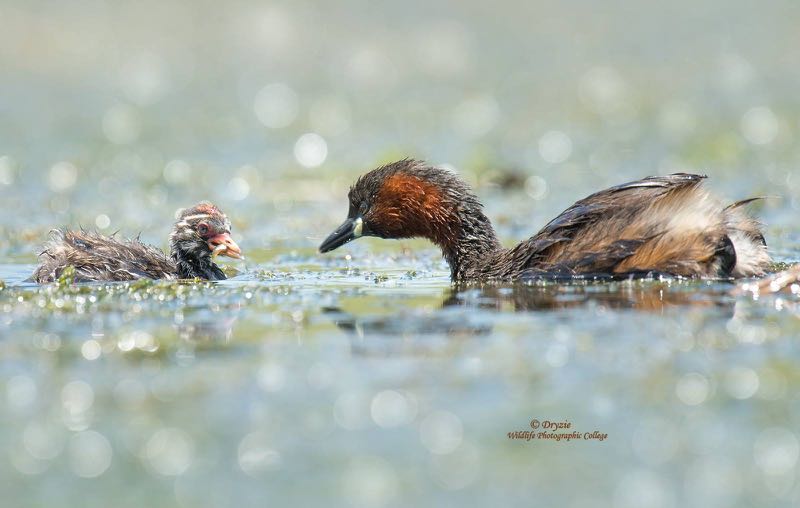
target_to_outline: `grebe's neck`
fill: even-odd
[[[451,279],[455,281],[473,277],[478,273],[490,268],[491,261],[503,248],[498,239],[490,220],[486,216],[480,208],[458,206],[449,218],[447,226],[436,223],[431,240],[441,248],[445,259],[449,264],[451,271]]]
[[[450,267],[452,280],[472,278],[485,271],[502,248],[490,221],[483,212],[483,207],[471,187],[455,172],[412,160],[404,160],[375,170],[360,178],[350,193],[351,206],[358,207],[361,202],[370,203],[365,218],[371,234],[384,238],[400,238],[425,237],[440,247]]]
[[[198,278],[204,280],[225,280],[226,277],[223,271],[216,265],[208,252],[201,250],[206,246],[190,246],[188,250],[180,243],[175,242],[171,247],[171,258],[175,264],[177,269],[177,274],[180,279],[189,279]]]

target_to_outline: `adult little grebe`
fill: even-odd
[[[700,186],[703,176],[680,173],[662,177],[650,177],[603,190],[575,203],[533,236],[510,249],[503,249],[473,190],[453,172],[409,158],[373,170],[360,177],[349,192],[349,211],[347,220],[320,245],[320,252],[329,252],[362,235],[394,239],[423,236],[438,245],[450,266],[452,280],[509,279],[530,276],[610,275],[615,276],[641,275],[653,272],[686,277],[742,277],[762,275],[770,260],[759,224],[743,212],[741,206],[750,199],[723,207]]]
[[[230,235],[231,225],[224,213],[211,203],[201,202],[195,206],[178,212],[173,230],[170,235],[170,258],[159,249],[142,243],[138,240],[120,240],[87,231],[56,230],[40,255],[40,263],[31,278],[34,282],[45,283],[57,280],[66,267],[71,266],[75,268],[75,281],[125,281],[143,278],[158,279],[181,279],[198,278],[206,280],[221,280],[227,278],[214,261],[216,254],[241,259],[241,251]]]

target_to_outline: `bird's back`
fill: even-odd
[[[126,281],[144,278],[156,279],[176,277],[177,272],[175,264],[160,250],[142,243],[138,239],[124,240],[84,231],[54,230],[39,256],[40,263],[31,278],[37,283],[45,283],[57,280],[65,268],[71,266],[75,269],[75,281]]]
[[[703,176],[680,173],[662,177],[651,177],[603,190],[577,202],[549,223],[533,237],[507,252],[510,266],[518,272],[569,274],[629,274],[655,272],[691,277],[761,276],[770,261],[758,223],[742,211],[741,201],[725,208],[702,188]]]

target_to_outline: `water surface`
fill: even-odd
[[[452,166],[475,187],[506,246],[526,238],[570,204],[596,190],[652,174],[686,171],[709,174],[708,186],[726,202],[757,195],[773,197],[754,206],[776,262],[800,262],[800,122],[797,2],[587,2],[582,0],[518,2],[270,2],[0,2],[0,307],[0,489],[10,506],[116,507],[363,506],[538,506],[644,508],[798,505],[800,442],[800,296],[732,296],[732,282],[661,280],[452,286],[440,254],[428,242],[362,239],[321,257],[315,247],[347,215],[346,191],[356,175],[378,164],[409,155]],[[228,265],[232,278],[213,284],[152,283],[37,286],[26,282],[49,229],[66,225],[134,236],[164,248],[175,210],[209,198],[227,212],[248,260]]]

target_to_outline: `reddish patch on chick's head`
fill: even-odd
[[[209,202],[201,202],[191,208],[187,209],[184,213],[185,215],[202,214],[207,214],[213,216],[224,216],[224,214],[213,204]]]
[[[177,241],[182,241],[206,243],[209,251],[213,252],[213,257],[220,255],[242,259],[241,250],[231,237],[231,224],[226,215],[215,205],[207,201],[203,201],[192,207],[178,211],[178,221],[172,234],[172,238]]]

